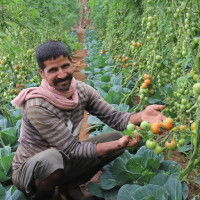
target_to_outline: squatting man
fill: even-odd
[[[76,80],[73,76],[73,68],[72,61],[67,48],[63,43],[56,41],[49,41],[40,45],[36,51],[36,58],[39,68],[38,70],[42,78],[40,87],[33,87],[22,90],[12,102],[15,107],[22,107],[22,122],[20,132],[19,144],[13,162],[13,175],[12,179],[15,186],[22,191],[27,199],[40,200],[61,199],[59,194],[66,196],[68,200],[94,199],[91,197],[86,197],[82,194],[79,186],[85,183],[93,177],[102,167],[110,162],[123,153],[127,147],[133,147],[141,141],[140,136],[136,133],[133,139],[128,136],[123,136],[119,131],[125,130],[129,121],[138,126],[144,120],[151,122],[162,121],[166,118],[159,110],[163,109],[166,106],[160,105],[152,105],[147,107],[143,111],[136,113],[121,112],[116,110],[102,98],[96,90],[83,82]],[[110,132],[93,137],[83,141],[79,141],[80,130],[85,110],[98,118],[116,131]]]

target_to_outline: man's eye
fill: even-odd
[[[63,68],[65,69],[69,67],[71,65],[64,65]]]
[[[57,70],[55,69],[51,69],[49,70],[50,74],[51,72],[55,72]]]

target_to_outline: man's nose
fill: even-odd
[[[65,70],[61,69],[59,69],[57,77],[61,79],[65,78],[67,74],[67,72]]]

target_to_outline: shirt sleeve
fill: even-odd
[[[90,114],[95,116],[97,117],[106,124],[112,128],[119,131],[122,131],[126,129],[131,113],[117,111],[114,107],[104,100],[96,90],[90,86],[88,86],[88,89],[89,101],[86,107],[86,109]]]
[[[40,136],[42,137],[41,139],[46,141],[49,145],[54,147],[57,149],[62,151],[67,155],[72,158],[97,158],[96,149],[96,144],[91,142],[81,142],[76,138],[72,135],[66,124],[53,113],[47,109],[43,107],[39,106],[33,106],[28,108],[27,113],[27,117],[29,121],[32,125],[37,131]]]

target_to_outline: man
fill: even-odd
[[[73,67],[71,63],[71,58],[66,46],[63,43],[55,41],[48,41],[37,48],[36,53],[36,57],[39,67],[39,72],[42,78],[42,82],[40,87],[29,88],[22,91],[12,102],[16,107],[23,107],[22,112],[22,123],[20,131],[19,145],[13,160],[13,182],[19,190],[23,192],[28,199],[47,200],[54,198],[55,188],[59,188],[60,193],[65,195],[68,200],[73,199],[75,200],[88,199],[82,196],[79,185],[85,183],[104,166],[123,153],[126,148],[134,146],[141,141],[138,133],[133,140],[128,136],[124,136],[119,132],[115,131],[97,136],[82,142],[78,140],[82,121],[85,109],[92,115],[96,116],[115,130],[121,131],[125,129],[129,121],[137,125],[144,120],[151,121],[161,121],[166,117],[157,110],[164,109],[163,105],[154,105],[147,107],[144,111],[134,114],[116,111],[113,107],[103,100],[96,90],[82,82],[76,81],[73,77]]]

